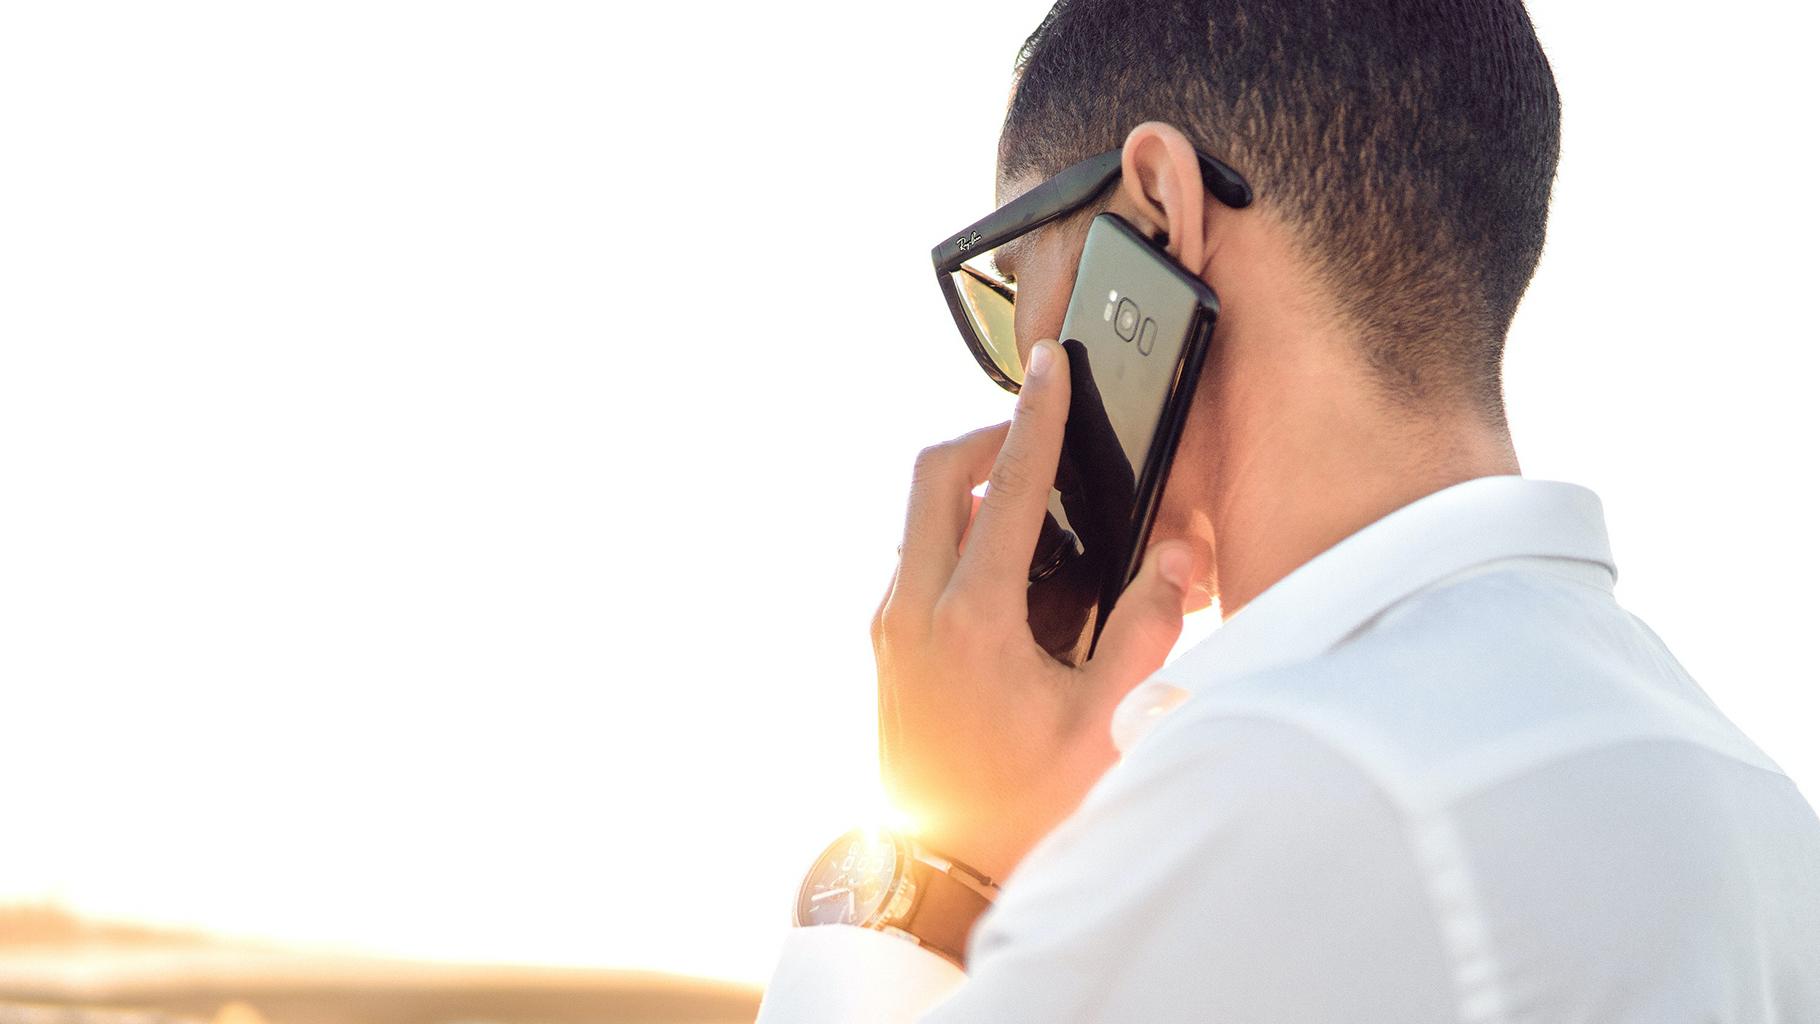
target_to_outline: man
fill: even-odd
[[[1615,572],[1597,496],[1578,485],[1523,479],[1502,411],[1502,340],[1539,257],[1558,149],[1558,98],[1547,62],[1518,0],[1076,0],[1059,4],[1025,46],[997,154],[1001,204],[1104,149],[1121,153],[1115,185],[993,254],[1015,286],[1015,339],[1024,378],[1013,421],[928,449],[916,464],[899,568],[875,620],[886,783],[922,826],[915,836],[837,843],[809,885],[760,1019],[959,1022],[1166,1021],[1271,1022],[1820,1021],[1820,822],[1792,782],[1718,711],[1652,632],[1613,599]],[[1026,626],[1025,583],[1067,417],[1069,363],[1055,346],[1088,219],[1117,212],[1213,287],[1224,307],[1141,572],[1118,601],[1094,659],[1074,668],[1046,655]],[[1224,625],[1166,666],[1184,612],[1219,600]],[[1248,178],[1256,201],[1239,207],[1209,198],[1206,153]]]

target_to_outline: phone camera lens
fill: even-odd
[[[1120,300],[1115,318],[1115,330],[1124,341],[1132,341],[1137,332],[1139,319],[1139,310],[1135,303],[1127,297]]]

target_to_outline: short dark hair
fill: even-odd
[[[1362,342],[1386,394],[1404,406],[1465,399],[1480,412],[1502,414],[1501,365],[1505,334],[1540,257],[1559,149],[1559,99],[1554,79],[1521,0],[1060,0],[1020,51],[997,158],[1002,176],[1048,175],[1085,156],[1120,146],[1131,129],[1146,120],[1170,121],[1201,148],[1233,165],[1252,183],[1259,201],[1282,214]]]

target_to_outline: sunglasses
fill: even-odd
[[[1025,374],[1014,328],[1016,283],[1000,272],[994,259],[995,250],[1043,225],[1085,206],[1122,172],[1122,149],[1114,149],[1073,164],[1004,206],[944,240],[931,251],[939,285],[967,347],[984,372],[998,385],[1014,393],[1020,389]],[[1220,203],[1237,210],[1253,201],[1250,186],[1236,171],[1219,160],[1197,151],[1204,184]]]

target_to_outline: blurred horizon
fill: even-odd
[[[649,1024],[657,1020],[707,1024],[750,1020],[756,1014],[759,990],[753,986],[662,972],[410,960],[288,946],[278,943],[82,918],[48,904],[0,907],[0,1020],[33,1024],[144,1024],[207,1020],[211,1024],[399,1024],[446,1020]]]

